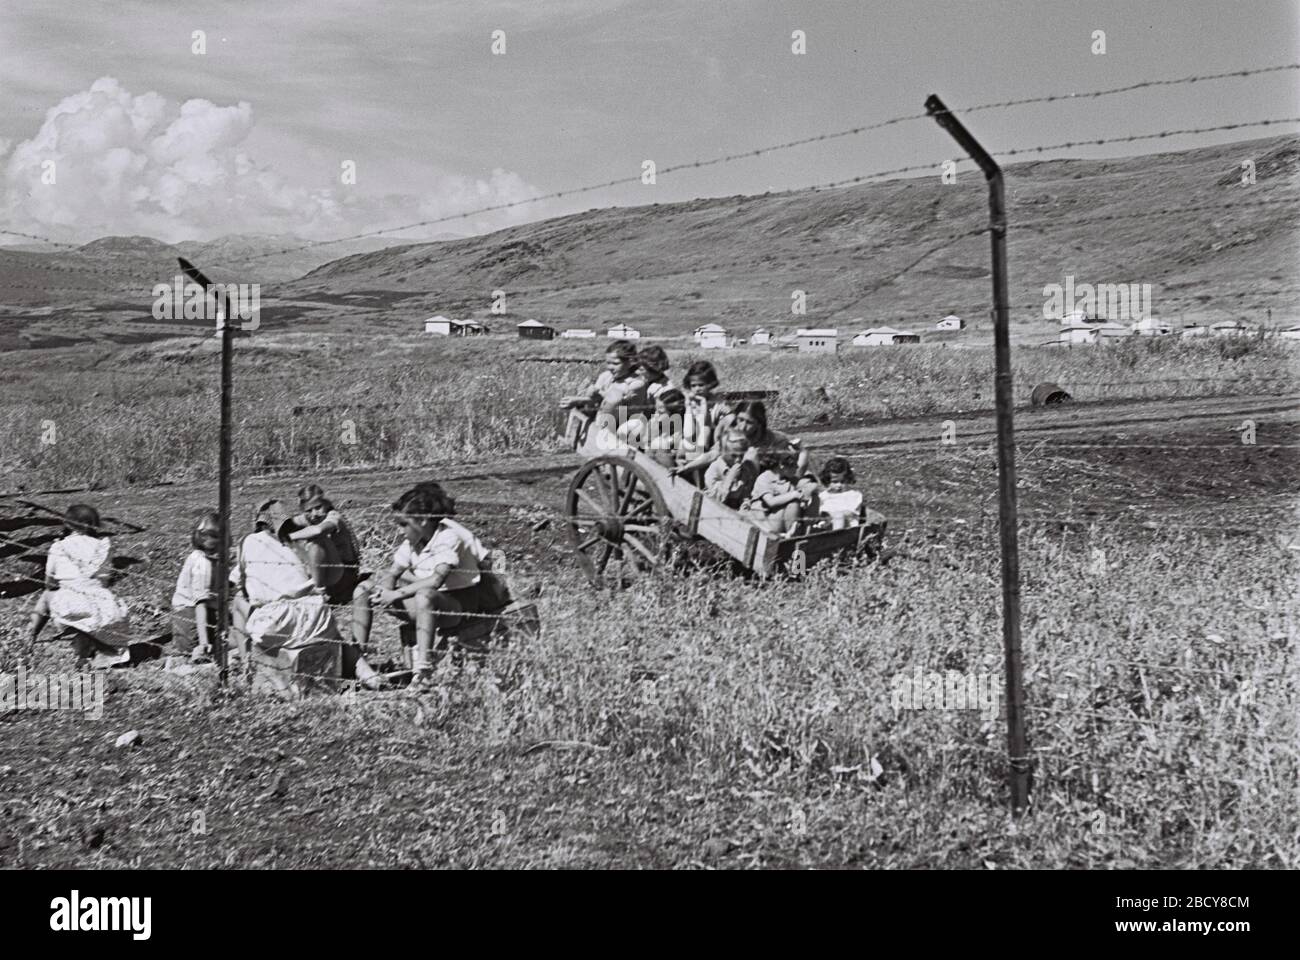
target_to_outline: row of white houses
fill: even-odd
[[[1095,344],[1113,338],[1133,336],[1163,336],[1175,334],[1173,325],[1151,317],[1127,325],[1112,321],[1082,319],[1076,315],[1062,322],[1058,337],[1050,343],[1069,344]],[[775,337],[766,328],[758,328],[748,340],[751,345],[793,349],[809,353],[836,353],[839,345],[839,334],[836,328],[806,328]],[[884,326],[864,330],[849,339],[850,346],[861,347],[919,343],[921,334]],[[518,336],[528,339],[589,339],[597,337],[597,332],[589,328],[572,328],[561,330],[530,318],[516,325]],[[439,315],[423,321],[425,333],[444,336],[476,336],[490,332],[487,326],[477,320],[455,320]],[[1237,319],[1206,325],[1187,325],[1178,333],[1184,338],[1212,336],[1241,336],[1253,334],[1254,330]],[[747,341],[732,339],[720,324],[709,323],[696,328],[692,337],[701,349],[726,349]],[[625,322],[606,329],[604,336],[608,339],[639,340],[642,333]],[[950,314],[932,328],[937,332],[961,330],[965,322]],[[1300,340],[1300,325],[1277,332],[1279,337]]]

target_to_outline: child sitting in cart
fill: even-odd
[[[649,418],[635,417],[629,419],[618,429],[618,435],[623,444],[637,447],[647,452],[655,462],[669,469],[675,468],[679,460],[682,443],[682,431],[686,400],[681,391],[674,388],[658,391],[654,399],[655,411]]]
[[[583,408],[589,413],[597,411],[614,412],[620,404],[644,404],[646,395],[646,383],[635,375],[639,360],[636,348],[630,341],[619,340],[609,345],[605,353],[605,368],[588,388],[581,393],[563,397],[560,401],[560,408],[565,409]]]
[[[827,460],[821,472],[820,513],[829,518],[831,529],[838,530],[857,525],[861,519],[863,504],[862,492],[853,488],[855,477],[850,463],[846,458],[837,456]]]
[[[559,403],[560,409],[569,411],[565,436],[574,447],[581,446],[585,439],[590,421],[594,415],[601,414],[601,446],[615,450],[619,445],[617,436],[619,407],[623,407],[625,416],[629,409],[639,411],[646,403],[646,383],[634,374],[639,360],[636,348],[630,341],[619,340],[608,346],[605,355],[605,369],[584,392],[563,397]]]
[[[731,408],[724,402],[715,400],[713,395],[719,385],[719,378],[715,367],[709,360],[697,360],[690,365],[684,378],[682,388],[686,398],[686,414],[683,425],[683,458],[690,461],[713,448],[719,435],[719,427],[723,419],[731,414]]]
[[[747,508],[754,522],[769,532],[791,536],[799,534],[805,524],[805,518],[816,518],[820,509],[818,485],[812,477],[802,474],[800,454],[794,451],[774,448],[763,448],[758,451],[757,465],[760,472],[751,490]]]
[[[660,345],[651,345],[641,348],[637,355],[635,374],[645,385],[646,397],[651,401],[661,392],[671,388],[671,382],[666,372],[670,367],[670,362],[666,352]]]
[[[711,464],[705,472],[703,486],[706,494],[726,506],[737,510],[742,509],[750,496],[759,473],[754,461],[745,457],[749,447],[749,441],[745,434],[738,430],[729,430],[721,439],[721,456]]]

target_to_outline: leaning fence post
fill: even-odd
[[[213,645],[213,656],[218,669],[219,685],[226,686],[228,674],[228,649],[230,602],[229,561],[231,539],[230,524],[231,501],[232,419],[231,403],[234,318],[227,294],[222,305],[221,335],[220,412],[218,481],[219,540],[220,544],[215,570],[217,601],[217,636]],[[206,292],[213,284],[202,272],[183,258],[178,258],[182,270],[190,280],[203,286]]]
[[[1010,789],[1013,812],[1019,813],[1028,804],[1031,766],[1026,747],[1020,616],[1020,582],[1018,548],[1012,378],[1010,360],[1005,198],[1001,168],[935,94],[925,100],[926,111],[947,131],[978,165],[988,181],[994,315],[995,392],[999,481],[999,514],[1004,646]]]

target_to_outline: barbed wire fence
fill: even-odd
[[[622,177],[459,213],[270,251],[230,265],[245,269],[250,263],[336,244],[406,232],[550,200],[557,200],[641,181],[640,176]],[[1030,219],[1013,223],[1014,228],[1043,232],[1074,228],[1080,225],[1208,213],[1236,209],[1294,211],[1297,198],[1282,198],[1219,204],[1194,204],[1128,213],[1072,218],[1067,222]],[[1081,147],[1134,143],[1176,137],[1300,123],[1300,117],[1283,117],[1015,148],[991,154],[998,159],[1010,159]],[[964,114],[1034,104],[1098,98],[1141,89],[1218,80],[1300,69],[1299,63],[1248,70],[1150,81],[1102,90],[1044,96],[976,105],[956,112]],[[660,177],[758,157],[766,154],[860,134],[909,121],[936,118],[935,110],[891,118],[884,121],[711,158],[674,164],[658,169]],[[842,306],[846,310],[897,280],[936,253],[955,244],[991,233],[987,227],[951,233],[934,239],[931,246],[893,272],[845,295]],[[1138,525],[1204,531],[1204,522],[1193,520],[1186,523],[1165,518],[1150,520],[1082,515],[1068,516],[1054,515],[1021,517],[1028,524]],[[1209,298],[1266,302],[1271,298],[1288,298],[1300,289],[1281,286],[1272,288],[1207,294],[1182,294],[1163,298],[1168,303],[1202,304]],[[837,189],[935,169],[940,164],[933,162],[872,171],[854,177],[814,185],[806,189],[821,191]],[[138,388],[114,397],[117,407],[147,396],[157,385],[157,372],[97,365],[82,372],[97,375],[142,377]],[[208,332],[171,359],[179,373],[217,333]],[[290,470],[320,470],[319,464],[287,464],[245,471],[249,475],[279,476]],[[540,295],[606,285],[608,281],[582,285],[521,287],[521,292]],[[1229,444],[1151,444],[1132,444],[1140,449],[1223,449]],[[30,555],[35,545],[30,540],[0,536],[3,547]],[[1241,378],[1239,382],[1258,387],[1264,384],[1294,387],[1294,382],[1281,375],[1276,378]],[[286,420],[243,418],[240,428],[283,428]],[[75,249],[75,245],[32,234],[3,229],[8,234],[60,247]],[[1074,449],[1092,447],[1115,448],[1115,444],[1051,439],[1047,441]],[[467,399],[422,399],[421,406],[466,407]],[[482,519],[518,520],[519,514],[475,510],[469,515]],[[994,523],[991,512],[982,510],[965,516],[948,518],[957,521]],[[241,383],[282,383],[283,376],[270,373],[240,379]],[[905,450],[891,449],[886,456],[934,456],[933,443],[930,449]],[[1173,377],[1158,381],[1163,383],[1226,382],[1220,378]],[[1003,756],[1015,767],[1024,757],[986,746],[969,746]],[[1098,714],[1099,718],[1121,722],[1156,723],[1156,719]],[[138,576],[164,589],[170,582],[166,576],[142,572]],[[386,514],[388,504],[361,505],[356,514]],[[706,301],[745,304],[761,302],[763,298],[732,297]],[[1179,670],[1176,666],[1114,660],[1119,663],[1155,669]],[[569,519],[562,511],[532,511],[562,524]],[[1290,450],[1298,445],[1294,443],[1263,444],[1259,450]],[[1082,381],[1079,386],[1106,387],[1125,383],[1121,381]],[[1006,305],[1014,309],[1041,310],[1042,302]],[[69,292],[93,294],[103,290],[95,287],[66,287]],[[557,618],[581,619],[576,610],[554,612]],[[932,514],[896,518],[934,523]],[[121,413],[107,409],[86,423]],[[77,273],[95,277],[99,270],[78,268]],[[444,418],[436,415],[413,424],[436,423]],[[326,404],[326,408],[354,409],[345,404]],[[1050,714],[1055,708],[1028,708]],[[933,314],[914,314],[909,316],[933,318]],[[347,604],[337,604],[340,612],[351,607]],[[113,273],[105,269],[101,275],[108,277]],[[401,469],[420,469],[406,464]],[[39,578],[28,578],[41,585]]]

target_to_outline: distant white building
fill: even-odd
[[[729,345],[726,333],[709,335],[698,338],[697,342],[700,349],[727,349]]]
[[[1105,322],[1076,323],[1062,329],[1060,333],[1058,342],[1068,344],[1094,344],[1117,337],[1124,337],[1132,335],[1132,331],[1127,327],[1119,323],[1104,321]]]
[[[949,315],[944,317],[936,323],[934,329],[937,331],[954,331],[963,329],[964,325],[964,321],[959,317],[955,315]]]
[[[1300,340],[1300,324],[1286,329],[1279,332],[1278,336],[1288,339]]]
[[[1130,328],[1132,333],[1141,336],[1155,336],[1168,335],[1172,333],[1172,326],[1168,323],[1152,317],[1147,317],[1132,324]]]
[[[1180,335],[1184,338],[1204,337],[1209,335],[1209,329],[1205,326],[1193,324],[1185,326],[1182,330]]]
[[[641,335],[639,331],[624,323],[607,329],[607,338],[612,339],[618,339],[631,340],[640,339]]]
[[[755,345],[765,345],[770,343],[771,337],[771,333],[762,327],[755,331],[749,341]]]
[[[875,346],[905,343],[916,343],[920,340],[919,335],[887,327],[879,327],[866,330],[855,336],[851,342],[853,346]]]
[[[693,334],[694,338],[697,342],[705,338],[713,338],[719,336],[726,337],[727,331],[721,325],[714,323],[709,323],[696,328]]]
[[[1251,333],[1250,329],[1242,322],[1235,320],[1228,320],[1213,324],[1209,328],[1211,335],[1216,336],[1245,336]]]
[[[424,321],[424,333],[442,336],[475,336],[484,334],[488,332],[488,328],[479,321],[471,320],[456,320],[437,315]]]
[[[595,338],[595,333],[593,330],[584,328],[571,328],[563,331],[559,334],[560,338]]]
[[[837,353],[837,329],[831,328],[807,328],[797,330],[795,335],[798,351],[802,353]]]

